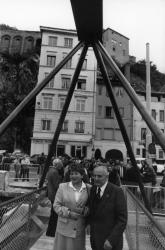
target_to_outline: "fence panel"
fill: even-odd
[[[5,250],[20,250],[25,249],[23,250],[29,249],[29,246],[33,244],[36,239],[40,234],[41,228],[37,221],[37,217],[35,217],[35,213],[40,202],[42,202],[45,197],[45,188],[39,189],[27,194],[3,203],[0,206],[0,249]]]
[[[143,205],[128,188],[124,187],[125,192],[127,201],[128,211],[128,222],[126,232],[128,242],[130,250],[139,250],[143,249],[148,250],[165,250],[165,232],[164,230],[158,222],[146,209]],[[134,194],[136,190],[134,189]]]

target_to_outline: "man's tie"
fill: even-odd
[[[96,192],[97,199],[100,199],[101,197],[101,188],[99,186],[97,189],[97,194]]]

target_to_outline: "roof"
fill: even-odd
[[[111,30],[112,32],[117,34],[129,40],[131,40],[129,38],[114,30],[108,27],[108,28],[103,31],[103,33],[107,31],[107,30]]]

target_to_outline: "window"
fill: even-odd
[[[22,42],[22,37],[20,36],[16,36],[13,38],[12,45],[12,52],[15,53],[20,53],[21,52]]]
[[[72,68],[71,67],[72,61],[72,59],[69,59],[66,64],[65,64],[63,68],[68,69]],[[63,60],[67,55],[67,53],[63,53]]]
[[[141,128],[141,140],[146,140],[146,128]]]
[[[79,158],[88,156],[87,155],[87,147],[86,146],[72,145],[71,148],[71,153],[70,153],[72,157],[78,157]]]
[[[64,38],[64,46],[67,47],[71,48],[73,45],[73,39],[71,38]]]
[[[102,114],[102,106],[100,105],[98,105],[98,116],[101,116]]]
[[[136,151],[136,155],[138,155],[139,157],[140,153],[140,148],[137,148]]]
[[[160,110],[160,122],[164,122],[164,110]]]
[[[119,46],[121,47],[122,46],[122,42],[119,42]]]
[[[8,51],[10,46],[10,36],[6,35],[4,35],[1,39],[1,47],[3,51]]]
[[[81,99],[77,99],[76,102],[76,111],[79,111],[84,112],[85,110],[85,100]]]
[[[105,118],[106,118],[110,119],[111,117],[111,119],[114,118],[114,113],[112,107],[108,106],[106,106],[105,109]]]
[[[44,96],[43,99],[43,108],[46,109],[52,109],[53,98],[50,96]]]
[[[52,56],[48,55],[47,58],[47,66],[52,66],[50,67],[55,66],[56,60],[56,56]]]
[[[156,121],[156,110],[154,109],[152,109],[152,116]]]
[[[49,36],[49,38],[48,45],[53,47],[57,46],[57,37],[51,36]]]
[[[59,145],[58,143],[57,148],[57,156],[62,156],[65,152],[65,145]]]
[[[125,96],[124,95],[124,89],[120,87],[116,87],[115,90],[116,96],[121,97]]]
[[[124,117],[124,107],[120,107],[119,110],[121,117]]]
[[[86,88],[86,79],[78,79],[77,84],[77,89],[85,90]]]
[[[98,95],[102,95],[102,91],[103,87],[102,85],[98,85]]]
[[[54,76],[48,83],[45,88],[53,88],[54,86]],[[45,79],[49,74],[50,73],[45,73]]]
[[[116,48],[113,44],[112,50],[115,51],[116,51]]]
[[[84,59],[83,65],[82,66],[82,70],[86,70],[87,68],[87,59]]]
[[[65,99],[67,98],[63,97],[60,97],[59,102],[59,108],[62,109],[63,109],[64,103],[65,105]]]
[[[75,122],[75,133],[84,133],[85,123],[84,121],[79,121],[81,120]]]
[[[71,79],[67,77],[62,77],[62,88],[65,89],[69,89],[71,83]]]
[[[41,126],[42,130],[45,130],[50,131],[51,129],[51,120],[43,119],[45,120],[41,120]]]
[[[164,157],[163,150],[160,149],[159,152],[159,159],[163,159]]]
[[[116,47],[117,41],[113,39],[111,40],[112,44],[112,50],[115,51],[116,51]]]
[[[32,50],[32,49],[34,46],[34,41],[33,37],[26,37],[24,43],[24,52],[28,52],[28,51]]]
[[[68,121],[66,119],[63,124],[62,129],[61,131],[64,132],[68,132]]]

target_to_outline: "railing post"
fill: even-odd
[[[137,206],[138,206],[136,203],[136,250],[139,250],[139,220],[138,210]]]

